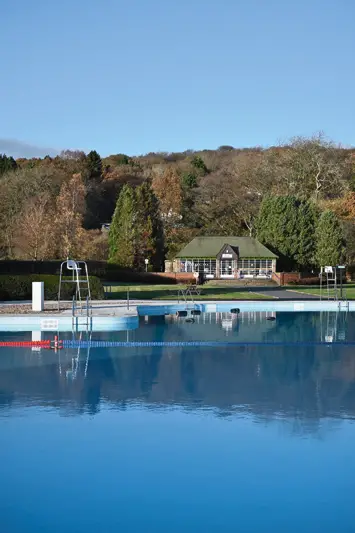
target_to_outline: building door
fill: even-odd
[[[223,278],[234,278],[234,276],[233,259],[221,259],[220,264],[220,277]]]

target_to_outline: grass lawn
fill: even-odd
[[[147,299],[156,300],[178,300],[178,291],[182,288],[186,288],[186,285],[150,285],[118,283],[108,283],[103,285],[105,286],[105,294],[107,299],[127,299],[127,291],[129,288],[129,295],[130,299],[143,300]],[[209,286],[202,286],[200,295],[193,295],[194,300],[254,300],[269,299],[268,297],[256,292],[250,292],[242,288]],[[184,299],[180,296],[181,301]]]
[[[319,285],[317,286],[287,286],[287,289],[293,291],[300,292],[313,295],[320,296],[320,289]],[[355,300],[355,284],[347,284],[343,286],[343,297],[345,297],[349,300]],[[327,298],[328,293],[326,287],[323,287],[322,292],[322,297]],[[330,291],[330,296],[334,297],[334,291]],[[340,289],[338,286],[338,296],[340,299]]]

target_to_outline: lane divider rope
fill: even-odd
[[[237,341],[165,341],[134,341],[130,342],[118,341],[102,341],[98,340],[84,341],[79,341],[63,340],[63,347],[68,348],[98,348],[119,347],[124,348],[157,347],[229,347],[252,346],[293,346],[297,347],[304,346],[355,346],[355,341],[347,342],[343,341],[327,342],[317,341],[285,342],[281,341],[271,342],[254,341],[249,342]]]
[[[1,341],[0,343],[0,347],[37,347],[35,346],[44,347],[50,347],[52,341],[48,340],[44,340],[42,341]]]
[[[79,348],[128,348],[165,347],[220,347],[231,348],[229,347],[261,346],[278,347],[276,346],[299,347],[326,346],[346,346],[351,347],[355,346],[355,341],[336,341],[332,342],[314,341],[274,341],[276,342],[266,341],[134,341],[130,342],[124,341],[105,341],[99,340],[83,341],[61,340],[55,339],[54,341],[50,340],[36,341],[0,341],[0,347],[38,347],[46,349]]]

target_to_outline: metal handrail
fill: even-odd
[[[186,308],[188,305],[188,297],[190,297],[193,307],[195,307],[195,304],[192,291],[190,286],[189,286],[184,289],[179,289],[178,294],[178,303],[180,303],[180,295],[182,296],[185,302]],[[195,294],[198,294],[196,290]]]

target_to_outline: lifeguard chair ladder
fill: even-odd
[[[89,323],[92,317],[91,298],[90,285],[87,264],[85,261],[76,261],[68,259],[61,264],[58,294],[58,310],[60,310],[61,300],[61,294],[62,284],[67,283],[75,284],[75,291],[73,296],[72,311],[72,319],[76,326],[81,325],[89,326]],[[64,269],[68,270],[71,274],[70,279],[65,279],[64,274]],[[79,324],[79,319],[81,317],[85,320],[85,324]]]

